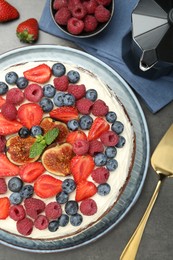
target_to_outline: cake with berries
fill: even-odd
[[[111,89],[90,71],[72,64],[49,61],[44,62],[30,62],[5,69],[0,75],[0,202],[0,229],[10,233],[35,239],[55,239],[73,236],[79,233],[98,222],[115,204],[122,193],[128,181],[133,165],[135,150],[135,135],[132,123],[124,107]]]

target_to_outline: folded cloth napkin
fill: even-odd
[[[134,92],[139,94],[144,101],[151,112],[155,113],[173,100],[173,70],[169,71],[166,75],[162,75],[161,77],[149,76],[151,77],[144,77],[137,74],[132,71],[125,61],[123,56],[123,52],[129,47],[129,41],[126,42],[126,35],[130,34],[132,25],[131,24],[131,14],[134,8],[138,2],[138,0],[115,0],[115,11],[110,23],[108,27],[99,34],[93,37],[89,38],[78,38],[67,35],[60,30],[55,24],[51,17],[50,10],[50,0],[47,0],[46,4],[43,10],[39,23],[39,28],[44,31],[51,34],[71,41],[75,43],[80,47],[90,54],[98,58],[103,61],[110,66],[124,78],[134,91]]]

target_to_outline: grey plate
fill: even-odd
[[[146,177],[149,161],[149,136],[146,121],[142,110],[134,94],[124,80],[112,69],[104,63],[90,55],[80,51],[66,47],[50,45],[38,45],[34,46],[25,47],[13,50],[0,56],[0,70],[1,70],[12,65],[30,61],[43,61],[49,60],[58,61],[75,64],[92,71],[97,75],[105,82],[114,90],[126,109],[134,126],[136,137],[136,152],[134,164],[130,179],[123,193],[116,204],[110,212],[97,223],[90,228],[77,235],[73,238],[43,241],[44,240],[34,240],[10,234],[1,230],[0,233],[0,243],[9,246],[13,248],[31,252],[38,252],[47,253],[64,251],[76,248],[94,241],[105,234],[119,223],[129,211],[136,202],[141,192]]]

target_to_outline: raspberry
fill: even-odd
[[[88,32],[92,32],[93,31],[97,28],[98,24],[97,19],[92,15],[87,15],[84,19],[84,31]]]
[[[108,6],[112,1],[113,0],[96,0],[99,5]]]
[[[75,154],[79,155],[83,155],[87,153],[89,148],[89,142],[86,140],[76,140],[73,145],[73,150]]]
[[[86,92],[86,88],[84,84],[78,85],[74,84],[70,84],[68,87],[68,93],[72,94],[75,98],[76,100],[80,99],[85,96]]]
[[[42,200],[34,198],[27,198],[26,200],[25,198],[24,205],[26,210],[26,214],[31,217],[31,218],[36,219],[39,214],[43,212],[45,208],[45,204]]]
[[[34,224],[37,229],[42,230],[46,229],[48,226],[49,222],[47,217],[43,215],[40,215],[35,219]]]
[[[4,136],[0,135],[0,153],[5,151],[6,141],[6,140]]]
[[[15,105],[20,105],[24,100],[24,95],[22,91],[20,89],[16,88],[14,88],[10,89],[7,93],[6,98],[6,102],[11,103],[13,103]]]
[[[69,10],[72,10],[74,7],[75,6],[80,3],[82,2],[79,0],[68,0],[68,6]]]
[[[71,14],[70,10],[66,7],[63,7],[61,8],[56,12],[55,17],[55,21],[60,25],[67,25],[68,20],[71,18]]]
[[[71,11],[72,12],[72,16],[80,20],[84,18],[87,13],[87,9],[86,8],[83,4],[79,3],[73,7]]]
[[[27,236],[31,234],[33,229],[33,221],[30,219],[26,217],[21,220],[17,221],[17,225],[16,226],[19,233],[25,236]]]
[[[86,8],[87,9],[87,13],[90,14],[94,14],[95,10],[98,5],[97,1],[95,0],[86,0],[88,1],[84,1],[83,4]]]
[[[102,143],[98,140],[93,140],[89,142],[89,149],[88,153],[92,156],[97,155],[95,154],[100,153],[104,151],[104,147]]]
[[[62,215],[62,211],[61,206],[58,202],[51,202],[46,206],[45,211],[45,213],[47,218],[53,220],[58,218]]]
[[[105,102],[103,100],[97,99],[94,103],[92,107],[92,111],[91,111],[94,116],[104,116],[108,113],[109,109]]]
[[[66,91],[68,87],[69,81],[68,82],[68,77],[65,75],[62,76],[54,78],[54,85],[57,90],[62,91]]]
[[[31,84],[29,85],[25,88],[24,93],[26,99],[32,102],[39,102],[43,96],[43,90],[41,86],[37,84]]]
[[[4,178],[0,178],[0,194],[5,194],[7,191],[7,186]]]
[[[16,119],[17,115],[17,110],[14,104],[10,103],[4,103],[1,108],[1,112],[4,117],[9,120],[11,120],[11,121]]]
[[[53,8],[56,10],[58,10],[63,7],[67,7],[68,5],[68,0],[55,0],[53,3]]]
[[[68,20],[67,27],[68,32],[74,35],[78,35],[83,31],[84,27],[84,23],[83,21],[73,17],[72,17]]]
[[[92,199],[88,198],[90,199],[86,199],[81,202],[80,206],[80,210],[83,215],[89,216],[94,215],[97,211],[97,206],[96,202]]]
[[[110,174],[108,170],[109,169],[107,169],[104,167],[99,167],[95,169],[94,169],[91,174],[92,179],[97,183],[99,184],[104,183],[106,183],[108,179]]]
[[[25,211],[23,206],[21,205],[14,205],[10,207],[10,211],[9,215],[13,220],[17,221],[21,220],[25,218]]]
[[[100,23],[107,22],[109,20],[111,15],[109,10],[104,7],[103,5],[100,5],[96,7],[95,12],[95,16],[98,22],[102,22]]]
[[[102,142],[105,146],[114,146],[118,143],[119,139],[119,137],[115,132],[111,131],[108,131],[104,133],[100,136],[100,138]]]
[[[91,109],[93,105],[93,102],[90,100],[86,98],[81,98],[83,99],[79,99],[76,103],[76,106],[79,112],[84,115],[90,114]]]

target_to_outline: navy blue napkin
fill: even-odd
[[[90,54],[98,58],[103,61],[110,66],[122,76],[127,82],[131,86],[135,93],[139,94],[146,104],[149,109],[153,114],[157,112],[173,100],[173,71],[170,71],[166,74],[159,77],[142,77],[135,73],[131,69],[124,58],[124,50],[128,49],[129,45],[129,41],[128,41],[131,30],[131,14],[134,8],[138,2],[138,0],[115,0],[115,12],[109,25],[105,30],[98,35],[91,38],[79,39],[67,35],[57,28],[51,17],[50,10],[50,0],[47,0],[46,4],[43,10],[39,23],[39,28],[44,31],[48,33],[64,39],[69,40],[75,43],[80,47]]]

